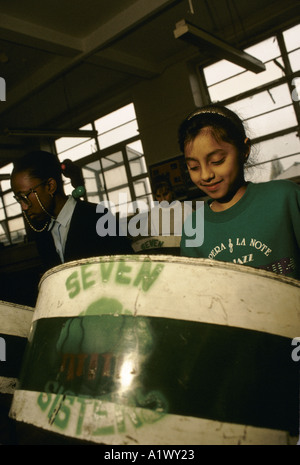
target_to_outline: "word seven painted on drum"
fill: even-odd
[[[153,284],[157,279],[164,267],[164,264],[153,264],[149,261],[146,260],[141,263],[137,272],[125,261],[115,262],[111,261],[107,263],[103,262],[97,265],[92,264],[80,266],[80,270],[72,272],[68,277],[65,284],[70,298],[74,298],[76,296],[82,291],[84,291],[97,284],[97,282],[113,282],[117,285],[124,286],[140,286],[143,291],[148,291]]]
[[[176,200],[170,204],[166,201],[160,202],[154,201],[154,207],[151,211],[151,230],[150,235],[156,235],[155,231],[161,230],[163,236],[181,236],[183,227],[186,236],[193,239],[186,240],[186,247],[197,247],[202,245],[204,238],[204,201],[196,201],[196,208],[193,216],[193,220],[183,222],[183,218],[188,218],[192,210],[192,201],[180,202]],[[149,230],[148,226],[149,216],[149,208],[147,204],[140,200],[133,202],[128,202],[127,193],[120,193],[119,198],[120,228],[119,235],[124,236],[128,234],[133,237],[142,236],[149,236]],[[102,237],[107,236],[115,236],[118,234],[116,216],[116,207],[114,203],[110,201],[103,201],[97,205],[96,212],[102,214],[96,224],[96,230],[98,235]],[[171,210],[173,210],[174,220],[171,221]],[[171,225],[173,225],[171,234]],[[139,209],[139,213],[135,212]],[[182,208],[177,207],[182,205]],[[129,216],[131,217],[128,221]]]
[[[6,342],[4,338],[2,337],[0,337],[0,361],[6,361]]]
[[[141,249],[143,250],[151,248],[162,248],[165,242],[157,239],[149,239],[149,240],[145,242],[141,245]]]
[[[300,361],[300,337],[297,337],[293,339],[291,344],[293,345],[291,346],[296,346],[292,351],[292,360],[296,362]]]
[[[0,101],[6,101],[6,83],[4,79],[5,78],[0,77]]]
[[[293,101],[295,101],[299,102],[300,100],[300,78],[298,77],[297,77],[292,80],[292,84],[295,88],[292,92],[292,97]]]

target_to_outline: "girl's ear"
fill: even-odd
[[[245,138],[244,142],[245,146],[245,153],[244,151],[245,157],[246,162],[250,154],[251,146],[251,142],[249,138]]]
[[[49,178],[47,181],[48,191],[51,197],[53,197],[57,190],[57,183],[55,179],[53,178]]]

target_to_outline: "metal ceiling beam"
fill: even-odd
[[[82,40],[76,38],[66,34],[26,21],[3,14],[0,14],[0,38],[24,46],[28,46],[38,50],[70,56],[77,54],[83,51]]]
[[[100,27],[81,42],[76,42],[76,46],[81,47],[81,51],[72,57],[68,56],[58,56],[42,68],[35,72],[30,78],[7,93],[7,100],[5,104],[0,107],[0,115],[8,111],[30,95],[61,76],[102,49],[107,47],[134,28],[138,27],[153,16],[179,2],[179,0],[141,0],[137,0],[134,4],[117,15],[105,24]],[[20,33],[24,32],[20,25]]]
[[[259,73],[266,70],[264,63],[251,55],[232,46],[210,34],[185,19],[184,19],[177,23],[174,32],[175,38],[183,40],[201,49],[205,48],[205,52],[209,51],[219,58],[221,59],[225,59],[235,64],[255,73]]]
[[[89,63],[102,67],[128,74],[148,79],[156,76],[162,72],[162,67],[148,61],[120,51],[111,48],[109,49],[102,50],[96,54],[93,55],[86,60]]]

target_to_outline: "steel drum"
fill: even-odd
[[[241,265],[208,260],[165,256],[134,255],[92,258],[68,263],[52,269],[42,277],[29,341],[19,383],[14,393],[10,414],[20,427],[20,443],[85,443],[115,445],[227,445],[231,444],[266,445],[296,444],[299,430],[299,366],[292,358],[292,340],[300,335],[300,282]]]
[[[171,236],[152,236],[141,238],[132,242],[132,248],[134,252],[139,254],[156,255],[160,254],[167,255],[180,255],[180,246],[181,236],[169,235]]]
[[[14,425],[8,415],[13,395],[20,372],[23,357],[33,315],[33,308],[27,307],[12,303],[0,301],[0,444],[11,444],[15,442]]]

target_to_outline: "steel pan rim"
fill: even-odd
[[[74,268],[76,266],[81,265],[102,263],[123,261],[130,262],[136,262],[149,261],[155,263],[186,264],[193,266],[197,266],[201,265],[202,267],[223,269],[238,273],[244,273],[254,275],[258,277],[269,279],[291,285],[300,289],[300,281],[294,278],[285,276],[269,271],[249,266],[232,263],[219,260],[214,260],[203,258],[199,258],[165,255],[155,255],[140,254],[136,255],[109,255],[99,256],[70,261],[54,267],[46,271],[42,276],[38,284],[39,289],[44,281],[51,275],[66,269]]]

